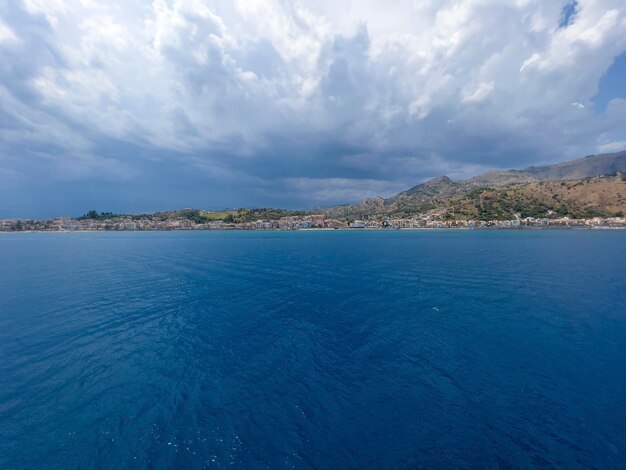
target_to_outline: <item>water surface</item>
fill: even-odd
[[[0,234],[0,468],[304,468],[525,467],[608,468],[625,467],[626,447],[626,231],[456,231],[300,232],[39,233]]]

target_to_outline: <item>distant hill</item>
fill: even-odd
[[[332,216],[350,218],[410,217],[419,214],[436,214],[449,219],[477,219],[481,220],[508,219],[518,216],[525,217],[553,217],[566,216],[575,217],[614,216],[626,213],[626,151],[615,153],[591,156],[568,162],[519,170],[491,172],[463,181],[456,182],[444,175],[420,184],[389,198],[366,199],[363,203],[333,208],[326,211]]]
[[[603,175],[613,174],[617,172],[626,173],[626,151],[621,152],[588,156],[580,159],[546,166],[530,167],[523,170],[514,170],[489,172],[471,179],[466,182],[471,185],[482,186],[499,186],[520,183],[524,183],[540,181],[567,180],[580,179]]]
[[[415,186],[406,191],[400,193],[396,196],[409,196],[429,192],[437,192],[435,193],[445,194],[456,191],[458,185],[452,181],[448,176],[441,176],[440,177],[434,178],[428,181]]]

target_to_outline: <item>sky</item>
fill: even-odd
[[[209,209],[244,207],[306,208],[359,201],[366,197],[388,196],[443,173],[458,180],[494,169],[520,168],[626,149],[626,2],[622,0],[397,0],[393,2],[382,0],[135,0],[0,0],[0,218],[76,216],[90,210],[132,213],[190,207]]]

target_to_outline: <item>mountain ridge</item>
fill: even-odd
[[[417,214],[427,214],[460,219],[492,217],[497,220],[517,216],[567,216],[586,217],[618,215],[626,212],[626,151],[589,156],[574,160],[549,165],[533,166],[520,170],[493,171],[465,180],[455,181],[444,175],[423,182],[388,198],[368,198],[360,204],[333,207],[327,211],[330,215],[349,218],[394,217],[408,217]]]
[[[578,159],[546,165],[528,167],[524,169],[495,170],[484,173],[465,180],[455,181],[444,175],[433,178],[401,192],[397,195],[415,193],[427,188],[434,188],[455,183],[464,183],[479,186],[491,185],[496,186],[540,181],[580,179],[596,176],[612,174],[616,172],[626,173],[626,149],[625,151],[594,155],[589,155]]]

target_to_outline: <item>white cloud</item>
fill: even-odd
[[[626,149],[626,141],[614,141],[612,142],[608,142],[598,145],[597,150],[600,153],[604,153],[617,152]]]
[[[539,62],[541,60],[541,56],[537,53],[536,52],[532,54],[533,55],[526,60],[525,60],[520,69],[520,73],[527,69],[531,67],[535,64]]]
[[[236,174],[280,182],[315,181],[300,188],[318,200],[324,194],[339,196],[337,184],[360,180],[349,195],[382,181],[394,189],[428,175],[433,153],[446,163],[439,166],[461,176],[482,168],[511,167],[548,159],[574,157],[625,141],[622,104],[611,104],[604,115],[594,114],[591,104],[600,80],[616,56],[626,51],[626,6],[622,0],[581,0],[573,23],[564,28],[557,27],[566,1],[520,0],[511,3],[498,0],[400,0],[392,6],[382,0],[336,2],[328,0],[202,0],[109,1],[25,0],[23,9],[18,2],[0,3],[0,111],[15,118],[16,127],[3,131],[12,152],[25,152],[33,140],[58,146],[78,164],[98,170],[99,146],[127,145],[144,149],[141,159],[179,158],[181,164],[219,168],[219,174]],[[129,153],[123,157],[129,165],[138,158]],[[328,173],[321,177],[306,174],[313,170]],[[316,188],[327,183],[329,193]]]
[[[14,32],[7,25],[0,21],[0,43],[7,43],[14,42],[12,43],[18,42],[18,39]]]
[[[475,103],[484,101],[487,98],[494,88],[495,84],[492,80],[489,82],[484,82],[480,83],[475,87],[466,90],[464,95],[462,101],[466,103]]]

